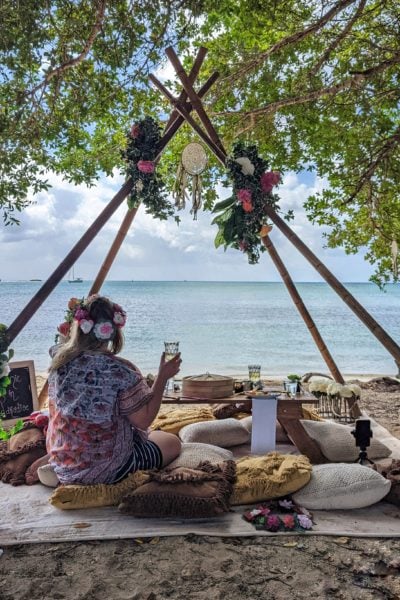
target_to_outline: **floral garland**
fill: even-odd
[[[10,368],[8,363],[10,362],[14,355],[14,351],[8,348],[9,343],[7,333],[7,328],[4,324],[0,324],[0,398],[6,395],[7,389],[11,383],[11,379],[9,376]]]
[[[216,248],[224,244],[225,251],[228,246],[240,250],[247,254],[249,263],[255,264],[259,261],[260,252],[264,252],[265,248],[260,237],[268,234],[271,229],[265,213],[265,206],[268,205],[274,208],[278,208],[279,197],[272,193],[273,188],[281,182],[281,174],[276,171],[268,171],[268,162],[259,157],[256,146],[244,144],[240,142],[233,147],[233,155],[227,161],[227,167],[232,180],[233,194],[230,198],[216,204],[212,212],[218,213],[212,223],[217,224],[219,229],[215,239]]]
[[[112,321],[103,321],[96,323],[93,321],[87,308],[87,301],[90,300],[85,298],[79,299],[74,297],[69,300],[67,310],[65,314],[64,321],[57,328],[56,343],[60,342],[60,336],[66,339],[69,335],[73,321],[77,321],[81,330],[84,334],[88,334],[92,332],[97,339],[106,341],[112,338],[115,330],[124,327],[126,322],[126,313],[120,305],[113,303],[114,312]],[[95,298],[92,295],[90,299]]]
[[[313,522],[311,513],[304,508],[297,505],[290,499],[282,499],[280,500],[275,500],[265,503],[250,511],[244,513],[243,518],[254,525],[257,530],[265,530],[273,532],[282,531],[291,531],[302,532],[312,529]]]
[[[127,147],[122,153],[123,157],[127,163],[127,174],[132,178],[133,186],[127,205],[131,208],[137,207],[142,202],[146,208],[146,212],[161,220],[166,220],[174,214],[174,205],[168,200],[165,188],[165,183],[155,169],[155,160],[157,156],[161,138],[160,127],[153,118],[147,117],[133,125],[127,135]]]

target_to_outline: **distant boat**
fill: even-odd
[[[33,278],[35,279],[30,279],[30,282],[40,282],[43,280],[39,279]]]
[[[84,280],[80,277],[75,277],[74,272],[74,267],[72,267],[71,274],[72,272],[71,276],[72,278],[67,281],[70,283],[82,283],[83,281]]]

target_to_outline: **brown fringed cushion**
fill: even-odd
[[[0,478],[3,483],[9,483],[12,485],[20,485],[25,483],[25,473],[32,463],[46,454],[44,432],[31,422],[27,422],[21,431],[12,436],[9,440],[0,442]]]
[[[213,414],[216,419],[223,419],[232,417],[236,416],[240,413],[251,414],[252,410],[252,401],[250,400],[241,402],[228,404],[220,404],[216,406],[212,409]]]
[[[233,483],[235,479],[235,462],[229,460],[216,465],[206,462],[201,463],[194,469],[182,467],[168,468],[161,471],[150,473],[151,481],[143,485],[132,493],[125,496],[119,506],[119,510],[123,513],[138,517],[156,518],[160,517],[203,518],[213,517],[229,511],[229,501],[233,488]]]

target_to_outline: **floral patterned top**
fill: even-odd
[[[147,439],[147,433],[132,426],[129,422],[127,416],[139,410],[151,400],[152,392],[138,369],[130,363],[111,354],[83,353],[49,375],[49,408],[50,416],[46,442],[50,460],[61,483],[78,483],[82,484],[111,483],[114,479],[117,472],[129,459],[133,451],[135,439]]]

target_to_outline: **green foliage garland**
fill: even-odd
[[[257,264],[261,252],[265,252],[265,248],[261,241],[260,233],[263,226],[267,224],[267,217],[264,210],[266,205],[278,208],[278,196],[272,193],[272,186],[262,186],[262,178],[271,175],[278,184],[280,177],[280,173],[268,171],[268,162],[259,156],[256,146],[239,142],[233,146],[233,154],[227,161],[227,169],[232,182],[233,193],[231,197],[218,203],[214,207],[213,212],[218,214],[211,223],[219,225],[215,241],[216,248],[224,244],[225,251],[229,246],[247,253],[249,264]],[[266,191],[266,187],[271,187],[270,191]]]
[[[127,146],[123,156],[127,163],[127,172],[132,179],[133,183],[132,191],[128,199],[129,208],[137,207],[142,201],[146,208],[146,212],[161,220],[166,220],[174,214],[174,207],[167,197],[164,180],[156,173],[155,164],[161,138],[160,127],[152,117],[147,117],[133,125],[127,136]]]

